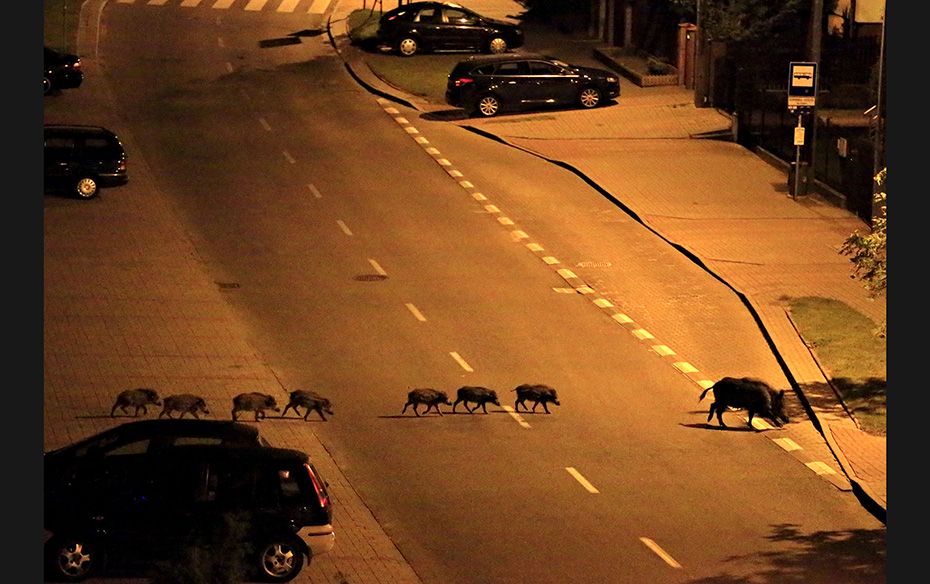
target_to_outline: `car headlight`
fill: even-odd
[[[606,80],[609,83],[614,83],[618,81],[618,78],[614,77],[607,77]]]

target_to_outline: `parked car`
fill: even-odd
[[[617,73],[601,69],[573,65],[556,58],[527,54],[511,55],[475,56],[456,64],[448,76],[445,98],[448,104],[465,109],[471,115],[490,117],[497,115],[500,111],[523,109],[554,105],[575,105],[589,109],[602,105],[605,101],[619,97],[621,91]]]
[[[73,54],[60,52],[45,45],[44,50],[44,66],[43,93],[48,94],[54,90],[79,87],[83,81],[84,76],[80,57]]]
[[[522,46],[524,42],[524,32],[518,24],[483,16],[459,4],[437,1],[421,1],[402,5],[386,12],[381,16],[377,35],[380,42],[389,45],[401,55],[409,57],[418,53],[430,51],[468,51],[500,53]]]
[[[46,187],[54,189],[62,188],[82,199],[88,199],[97,195],[101,186],[112,186],[126,183],[128,179],[127,168],[127,156],[124,148],[116,133],[100,126],[44,124],[44,167]]]
[[[50,501],[47,494],[43,524],[51,536],[45,544],[46,577],[53,580],[79,581],[94,575],[139,570],[161,574],[161,581],[191,581],[180,576],[195,571],[208,580],[216,570],[236,581],[290,582],[314,556],[329,552],[334,544],[333,511],[327,485],[305,452],[274,447],[197,445],[151,452],[146,450],[96,458],[80,468],[68,497]]]

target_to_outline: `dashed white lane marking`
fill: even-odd
[[[514,223],[510,218],[506,217],[498,217],[497,219],[500,224],[503,225],[507,226],[514,225]]]
[[[417,308],[414,304],[410,303],[405,303],[405,305],[417,320],[424,322],[427,320]]]
[[[202,0],[182,0],[181,4],[179,4],[183,7],[195,7],[199,5]]]
[[[265,130],[270,132],[272,129],[269,123],[262,117],[260,117],[259,120],[260,123]]]
[[[166,4],[168,0],[148,0],[147,5],[154,6],[161,6]]]
[[[472,197],[477,201],[486,201],[487,197],[482,193],[478,192],[472,193]]]
[[[226,62],[225,67],[226,65],[226,68],[229,73],[233,73],[235,69],[234,68],[232,64],[228,62]]]
[[[223,39],[221,38],[223,37],[218,37],[217,39],[218,47],[221,48],[225,48],[225,44]]]
[[[399,114],[399,110],[398,110],[394,107],[386,107],[384,108],[386,112],[392,115],[397,114]]]
[[[278,12],[293,12],[300,0],[283,0],[277,9]]]
[[[308,184],[307,186],[315,198],[322,198],[322,195],[318,189],[312,184]]]
[[[368,259],[370,264],[378,274],[383,276],[387,276],[387,272],[381,267],[377,261],[373,259]]]
[[[472,372],[474,371],[470,365],[456,352],[449,352],[450,356],[467,372]]]
[[[598,489],[593,486],[586,478],[573,467],[565,467],[565,470],[577,480],[585,489],[591,493],[595,494],[599,493]]]
[[[703,389],[708,389],[714,385],[715,383],[714,381],[705,379],[701,379],[696,381],[697,384]]]
[[[503,404],[502,408],[521,426],[525,428],[531,428],[530,424],[525,421],[520,414],[515,411],[512,407]]]
[[[440,153],[440,151],[434,147],[429,147],[424,150],[428,153],[433,156],[438,156]]]
[[[336,221],[340,228],[346,235],[350,236],[354,235],[353,234],[346,224],[341,220]]]
[[[415,137],[414,140],[421,145],[429,143],[428,139],[420,135]]]
[[[548,265],[553,265],[561,263],[558,259],[552,256],[546,256],[541,259]]]
[[[652,350],[661,356],[670,356],[676,354],[672,349],[665,345],[652,345]]]
[[[799,450],[803,448],[789,438],[776,438],[772,440],[785,450],[791,452],[789,451]]]
[[[463,176],[463,175],[460,171],[452,169],[447,171],[449,175],[453,177],[454,178],[458,178]]]
[[[815,461],[806,463],[806,466],[819,475],[829,475],[836,474],[834,470],[831,467],[824,463],[819,461]]]
[[[694,373],[699,370],[689,363],[687,362],[681,361],[673,363],[674,367],[683,373],[687,374],[690,373]]]
[[[772,426],[762,419],[758,417],[754,417],[751,424],[756,429],[761,431],[768,430],[772,430],[774,426]]]
[[[244,10],[249,11],[257,11],[261,10],[268,0],[249,0],[249,1],[244,8]]]
[[[650,340],[656,338],[652,334],[645,330],[640,328],[641,329],[636,329],[629,331],[640,340]]]
[[[544,251],[544,250],[543,246],[542,246],[537,243],[533,242],[529,243],[527,243],[526,246],[530,251],[539,252]]]
[[[437,159],[437,163],[443,166],[451,166],[452,164],[450,161],[444,158],[439,158],[441,159]]]
[[[597,306],[601,308],[607,308],[615,306],[609,301],[603,298],[599,298],[593,301],[593,303]]]
[[[577,276],[570,270],[566,268],[562,268],[557,271],[559,275],[565,279],[577,278]]]
[[[651,550],[670,566],[677,569],[683,568],[680,564],[651,539],[643,537],[638,538]]]
[[[288,162],[292,164],[296,164],[296,160],[290,155],[288,151],[284,150],[285,151],[282,151],[285,158]]]
[[[558,293],[567,294],[576,294],[576,290],[572,288],[562,288],[554,287],[553,290],[554,291]]]
[[[401,125],[408,124],[409,122],[406,118],[398,116],[394,118],[397,123]]]
[[[459,183],[463,188],[469,189],[474,187],[474,185],[470,182],[466,180],[464,180]]]
[[[117,3],[130,4],[134,3],[135,0],[117,0]]]
[[[499,208],[494,205],[491,204],[483,206],[488,213],[495,213],[493,214],[499,213],[501,212]]]
[[[212,6],[213,9],[227,9],[233,4],[235,0],[217,0]]]

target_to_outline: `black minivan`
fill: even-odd
[[[82,199],[88,199],[97,195],[101,186],[112,186],[126,183],[128,179],[127,168],[127,156],[121,141],[115,133],[103,127],[87,125],[59,124],[44,124],[44,165],[46,188],[63,189]]]
[[[192,572],[209,581],[218,581],[217,573],[238,580],[256,579],[272,582],[292,581],[313,556],[330,551],[334,544],[331,499],[326,484],[305,452],[266,446],[239,446],[193,445],[153,451],[125,451],[118,455],[85,459],[74,475],[69,489],[45,497],[45,529],[51,535],[46,544],[46,577],[58,581],[80,581],[94,574],[143,568],[160,581],[187,581]]]

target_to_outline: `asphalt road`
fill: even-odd
[[[874,529],[879,525],[854,502],[753,432],[716,432],[704,428],[705,404],[697,406],[692,385],[576,294],[564,293],[564,282],[508,233],[393,121],[373,97],[354,84],[322,35],[287,41],[303,29],[300,17],[265,13],[162,10],[115,4],[105,9],[100,54],[127,131],[139,148],[130,163],[147,165],[159,190],[171,197],[212,279],[227,286],[229,303],[251,331],[249,340],[286,388],[312,388],[335,400],[337,414],[327,423],[308,424],[422,580],[428,584],[612,582],[745,582],[776,571],[792,581],[836,582],[835,566],[800,551],[803,540],[827,533]],[[654,288],[656,303],[643,310],[678,310],[700,297],[701,317],[682,309],[681,320],[702,333],[742,338],[736,357],[752,370],[779,371],[752,322],[724,287],[689,263],[571,174],[530,156],[469,134],[452,124],[432,121],[421,130],[443,153],[483,183],[506,208],[555,252],[622,264],[630,271],[630,285]],[[557,388],[563,403],[550,414],[512,414],[494,405],[485,413],[422,417],[401,416],[407,390],[433,386],[453,394],[463,384],[497,389],[502,406],[512,406],[514,385],[545,382]],[[622,229],[630,244],[623,250],[599,248],[597,232]],[[872,562],[871,551],[849,540],[843,550],[854,561]],[[709,331],[707,309],[733,325],[723,331]],[[874,570],[844,574],[846,582],[877,582]]]

